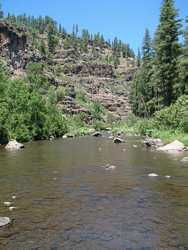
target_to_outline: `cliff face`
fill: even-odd
[[[9,49],[10,55],[11,57],[15,52],[16,54],[19,50],[23,50],[26,48],[27,38],[24,28],[22,29],[16,29],[9,24],[5,22],[0,22],[0,42],[1,48],[5,46],[6,47]]]
[[[25,54],[27,46],[27,37],[26,32],[24,28],[21,28],[17,29],[6,22],[1,20],[0,25],[0,56],[6,60],[11,72],[13,73],[14,71],[23,69],[26,65],[27,63],[27,59],[25,56]]]

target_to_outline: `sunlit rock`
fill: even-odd
[[[148,174],[148,177],[158,177],[159,175],[155,173],[152,173]]]
[[[8,202],[10,201],[6,202],[3,202],[4,205],[8,207],[11,206],[12,202]]]
[[[24,145],[20,143],[19,143],[15,140],[10,140],[8,144],[7,144],[5,148],[8,150],[18,150],[24,148]]]
[[[171,177],[172,176],[166,175],[165,178],[170,179]]]
[[[0,217],[0,227],[6,226],[6,225],[10,223],[10,218],[6,217]]]
[[[11,206],[10,208],[9,206],[9,211],[12,211],[16,209],[18,207]]]
[[[158,148],[157,150],[161,151],[172,152],[181,152],[186,150],[186,149],[185,145],[181,142],[177,140],[175,140],[175,141],[171,143],[164,146]]]

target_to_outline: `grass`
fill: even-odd
[[[115,133],[124,133],[128,135],[132,135],[135,136],[135,135],[139,136],[143,136],[147,134],[152,137],[155,138],[159,138],[166,144],[171,142],[175,140],[178,140],[185,144],[185,146],[188,146],[188,133],[178,130],[174,130],[166,128],[157,129],[155,128],[150,128],[144,133],[140,126],[144,121],[138,119],[133,121],[129,120],[126,122],[119,122],[115,124],[113,124],[112,128],[112,132]]]

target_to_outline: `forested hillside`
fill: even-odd
[[[92,34],[86,29],[81,30],[78,25],[73,25],[71,33],[51,18],[47,16],[36,17],[24,15],[17,16],[10,14],[4,15],[2,9],[0,15],[0,89],[0,140],[2,144],[12,138],[22,141],[26,141],[38,139],[46,139],[66,135],[71,136],[85,134],[90,131],[111,128],[115,131],[124,130],[135,133],[154,136],[158,130],[176,132],[182,134],[187,133],[188,121],[187,112],[188,106],[188,28],[184,29],[184,20],[180,21],[172,0],[163,0],[159,24],[153,39],[150,35],[150,31],[146,29],[141,50],[136,57],[130,45],[116,38],[112,41],[106,40],[101,33]]]

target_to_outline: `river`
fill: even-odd
[[[24,150],[12,152],[0,150],[0,216],[9,216],[12,222],[7,226],[0,228],[0,250],[43,250],[78,249],[101,250],[105,249],[120,250],[144,250],[159,249],[170,250],[177,249],[188,250],[188,164],[181,161],[188,153],[173,155],[146,149],[141,142],[140,138],[133,137],[127,138],[125,143],[117,145],[107,138],[80,137],[82,138],[64,139],[49,141],[32,142],[27,144]],[[8,201],[13,202],[12,206],[17,207],[11,212],[3,203]],[[158,177],[149,177],[148,173],[158,173]],[[103,166],[117,166],[111,170]],[[172,178],[165,178],[166,174]]]

